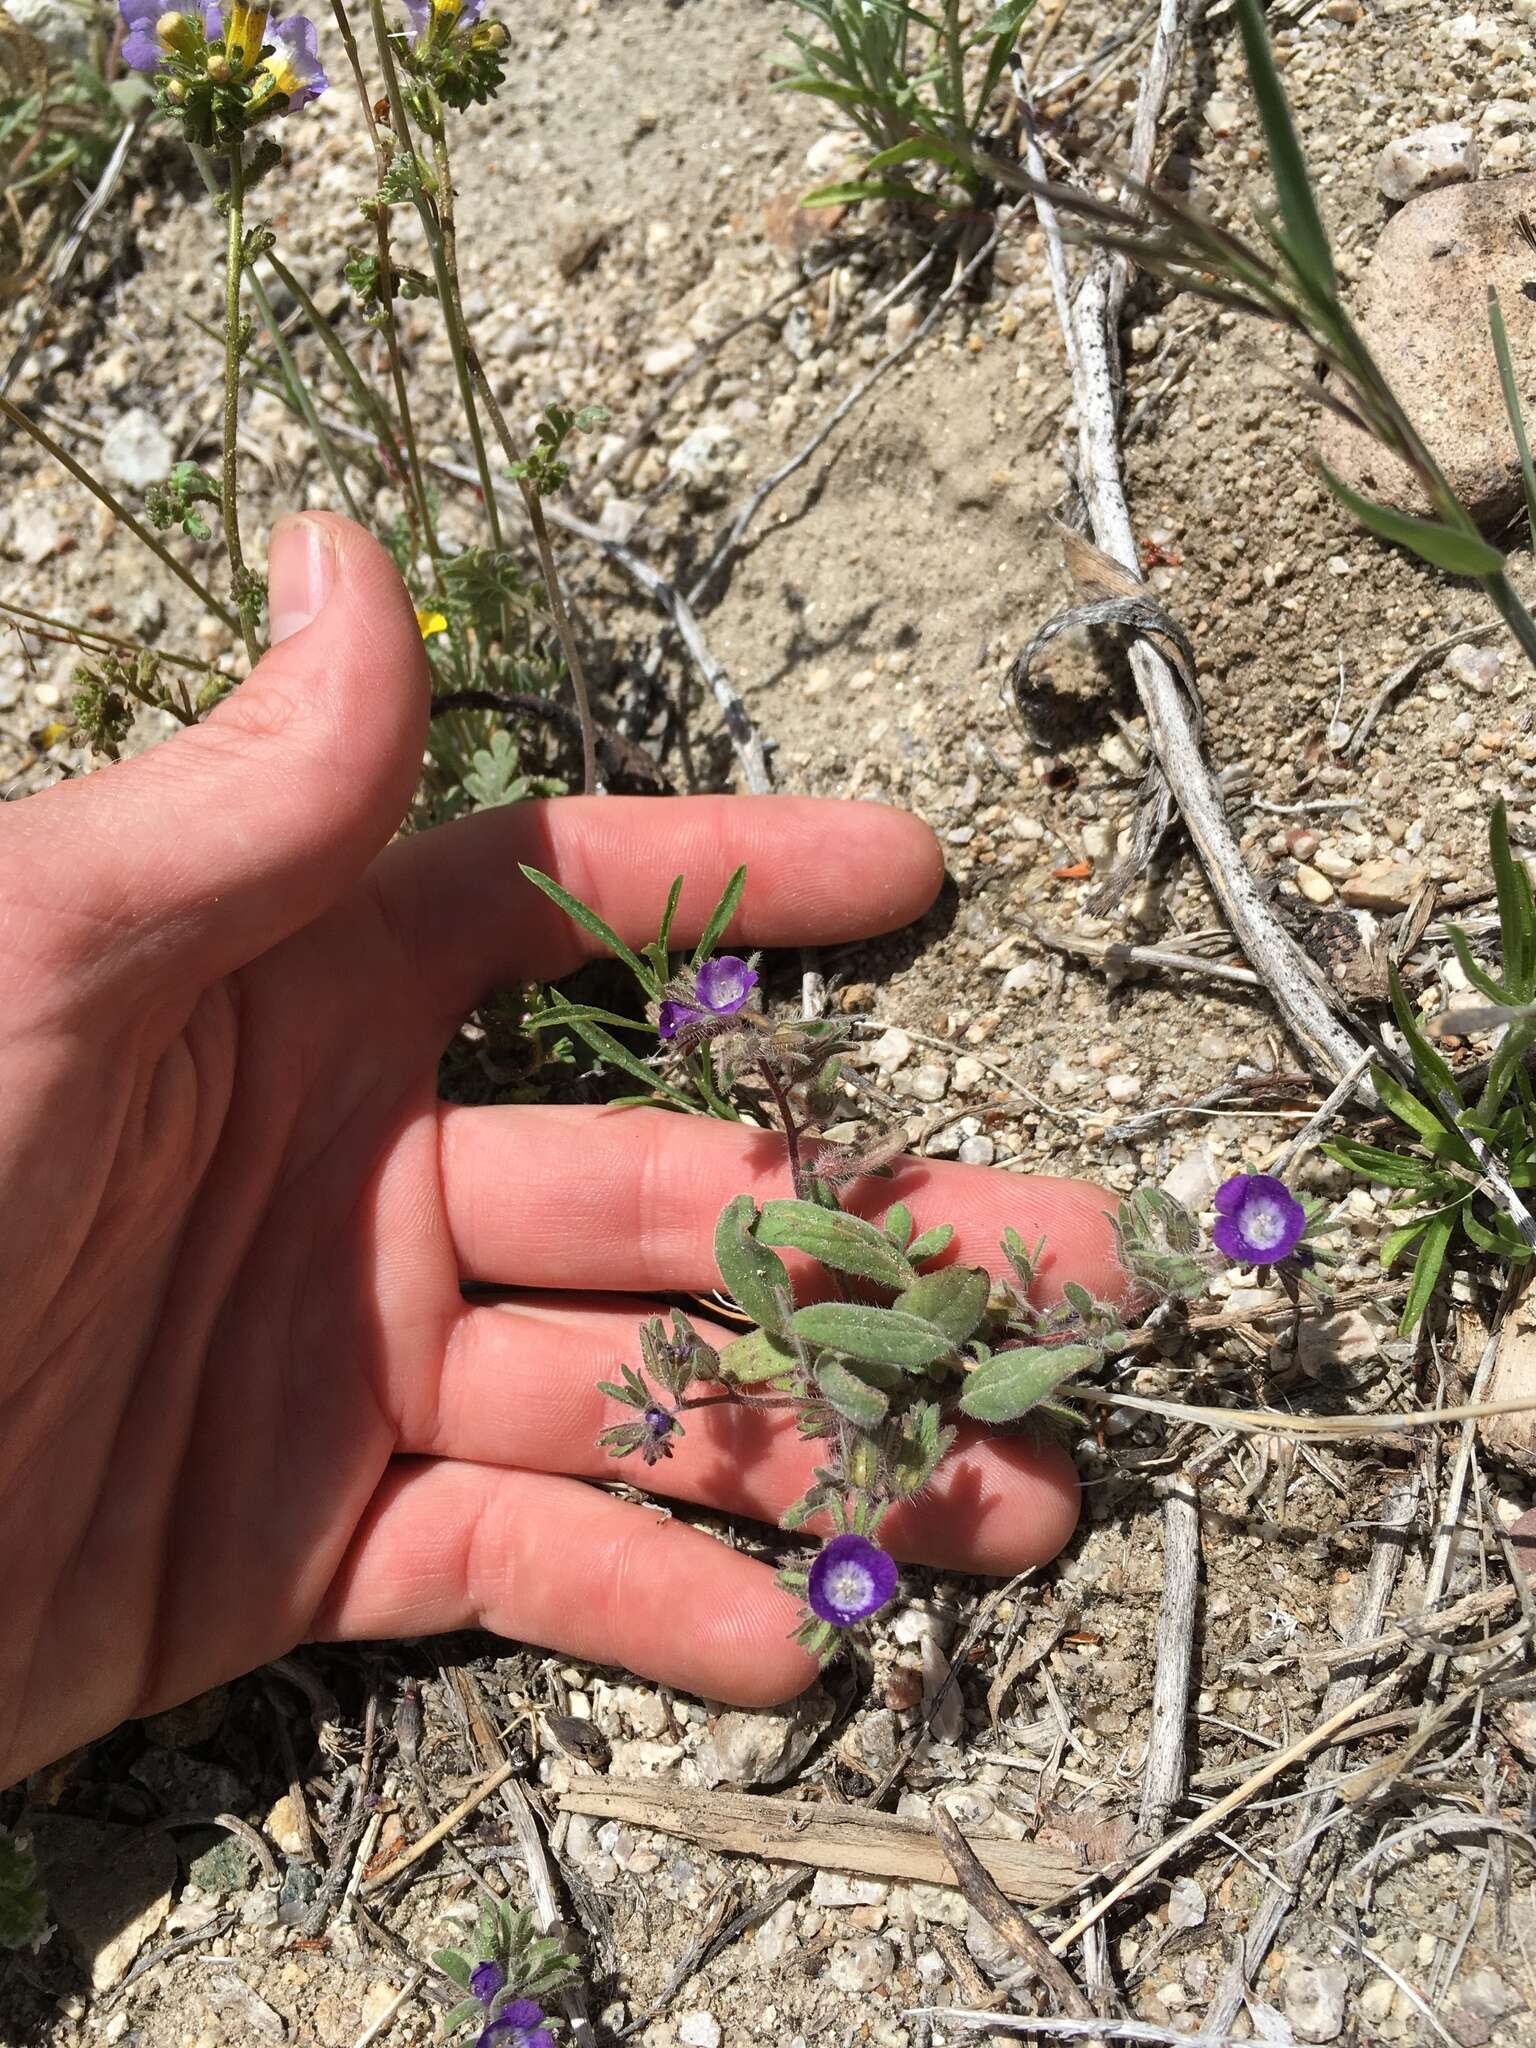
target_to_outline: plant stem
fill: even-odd
[[[249,661],[253,666],[260,655],[249,607],[250,577],[244,560],[239,527],[237,449],[241,345],[240,326],[241,285],[244,266],[242,220],[243,190],[242,147],[238,137],[228,152],[228,170],[225,320],[225,377],[221,495],[223,526],[240,629]]]
[[[27,434],[131,531],[185,585],[207,609],[232,631],[238,630],[238,617],[209,591],[132,512],[40,426],[6,398],[0,396],[0,415]]]
[[[280,321],[258,276],[252,270],[249,281],[253,298],[270,338],[293,403],[304,420],[335,483],[347,512],[355,520],[362,518],[348,483],[340,457],[282,334]],[[219,192],[212,166],[205,151],[193,144],[190,152],[209,196],[216,200]]]
[[[587,685],[563,596],[538,492],[525,480],[520,480],[523,498],[534,534],[547,594],[558,637],[565,658],[580,726],[583,762],[583,793],[589,795],[597,792],[596,735]]]
[[[1536,621],[1519,597],[1507,575],[1500,573],[1481,580],[1496,608],[1530,662],[1536,666]]]
[[[810,1199],[809,1179],[802,1162],[799,1141],[799,1133],[788,1091],[765,1060],[758,1068],[774,1098],[781,1120],[795,1196],[802,1201]]]

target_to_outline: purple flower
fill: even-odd
[[[316,99],[328,88],[329,80],[319,60],[315,25],[306,17],[296,14],[275,24],[271,28],[272,52],[263,62],[263,69],[273,80],[276,90],[287,97],[287,112],[292,112]]]
[[[1229,1178],[1216,1192],[1214,1205],[1218,1213],[1212,1236],[1217,1249],[1232,1262],[1265,1267],[1275,1265],[1295,1254],[1306,1227],[1306,1215],[1302,1205],[1277,1177],[1244,1173]]]
[[[468,1987],[472,1995],[483,2004],[490,2005],[506,1984],[506,1972],[498,1960],[483,1960],[471,1973]]]
[[[675,1419],[670,1412],[654,1404],[643,1411],[642,1420],[651,1439],[658,1442],[671,1435],[676,1426]]]
[[[405,0],[406,10],[412,25],[412,49],[418,49],[431,38],[435,30],[447,35],[462,27],[468,27],[478,20],[483,8],[484,0],[433,0]]]
[[[188,13],[201,15],[205,34],[211,37],[222,33],[217,9],[206,5],[168,11],[154,0],[119,0],[119,12],[127,30],[121,51],[124,61],[135,71],[152,72],[160,68],[174,48],[185,54],[191,42],[191,23],[185,18]]]
[[[658,1018],[658,1031],[662,1039],[669,1040],[690,1023],[702,1021],[710,1016],[727,1016],[739,1012],[746,1004],[759,981],[757,973],[742,959],[736,956],[721,956],[703,964],[696,973],[692,1000],[668,999],[661,1003]]]
[[[896,1591],[898,1575],[895,1560],[864,1536],[851,1532],[832,1537],[823,1546],[809,1571],[808,1598],[812,1611],[823,1621],[844,1629],[864,1620],[886,1605]]]
[[[509,2003],[496,2018],[491,2021],[478,2037],[476,2048],[554,2048],[553,2036],[544,2023],[544,2013],[535,2001],[520,1998]]]

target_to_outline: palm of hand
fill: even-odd
[[[743,943],[828,943],[903,923],[932,896],[937,862],[923,827],[881,808],[780,801],[568,801],[489,814],[367,859],[403,806],[419,753],[421,709],[403,598],[370,550],[350,567],[358,613],[333,627],[370,692],[371,739],[311,845],[284,842],[283,809],[313,820],[325,749],[294,745],[337,603],[263,665],[216,725],[0,817],[6,986],[0,992],[0,1276],[16,1341],[0,1360],[0,1546],[9,1582],[0,1663],[0,1784],[129,1714],[168,1705],[315,1635],[413,1634],[474,1623],[747,1703],[788,1697],[811,1675],[769,1569],[684,1524],[585,1484],[612,1469],[593,1441],[610,1414],[594,1383],[633,1351],[645,1294],[711,1287],[714,1216],[742,1188],[782,1191],[783,1169],[760,1136],[653,1112],[444,1108],[435,1097],[436,1060],[460,1018],[490,985],[569,971],[579,937],[517,877],[520,859],[558,872],[634,942],[646,936],[672,873],[688,875],[677,934],[697,928],[730,868],[750,864]],[[1076,1513],[1069,1465],[1017,1439],[956,1456],[932,1498],[887,1524],[896,1549],[960,1567],[1011,1570],[1057,1549]],[[1102,1198],[1085,1188],[912,1164],[879,1197],[961,1225],[961,1256],[987,1259],[1004,1222],[1051,1234],[1061,1276],[1104,1284],[1109,1257]],[[709,1409],[656,1480],[678,1496],[769,1519],[802,1487],[810,1454],[776,1418]],[[69,873],[62,848],[106,841],[112,863]],[[393,717],[375,701],[382,659],[400,671]],[[518,1289],[507,1299],[464,1298],[466,1280]],[[253,771],[279,758],[281,798]]]

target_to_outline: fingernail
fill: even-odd
[[[273,530],[268,555],[269,639],[274,646],[310,625],[324,608],[335,580],[336,562],[332,533],[326,524],[305,514],[282,517]]]

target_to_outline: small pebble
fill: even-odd
[[[1295,881],[1302,895],[1310,902],[1320,905],[1329,902],[1335,894],[1333,883],[1313,867],[1301,862],[1296,868]]]
[[[958,1157],[962,1163],[974,1166],[988,1166],[994,1163],[995,1155],[995,1145],[992,1138],[983,1133],[965,1139],[958,1148]]]
[[[933,1103],[940,1101],[946,1093],[949,1085],[949,1077],[945,1067],[936,1063],[925,1063],[916,1070],[911,1079],[911,1092],[918,1101]]]
[[[688,2048],[721,2048],[722,2030],[719,2022],[712,2013],[704,2010],[697,2010],[683,2015],[677,2023],[677,2038]]]
[[[1458,121],[1431,126],[1388,142],[1376,165],[1376,183],[1386,198],[1398,202],[1452,183],[1474,180],[1479,170],[1479,152],[1470,129]]]
[[[1139,1077],[1127,1074],[1114,1074],[1107,1077],[1104,1084],[1106,1093],[1113,1102],[1124,1105],[1136,1101],[1142,1095],[1143,1083]]]

